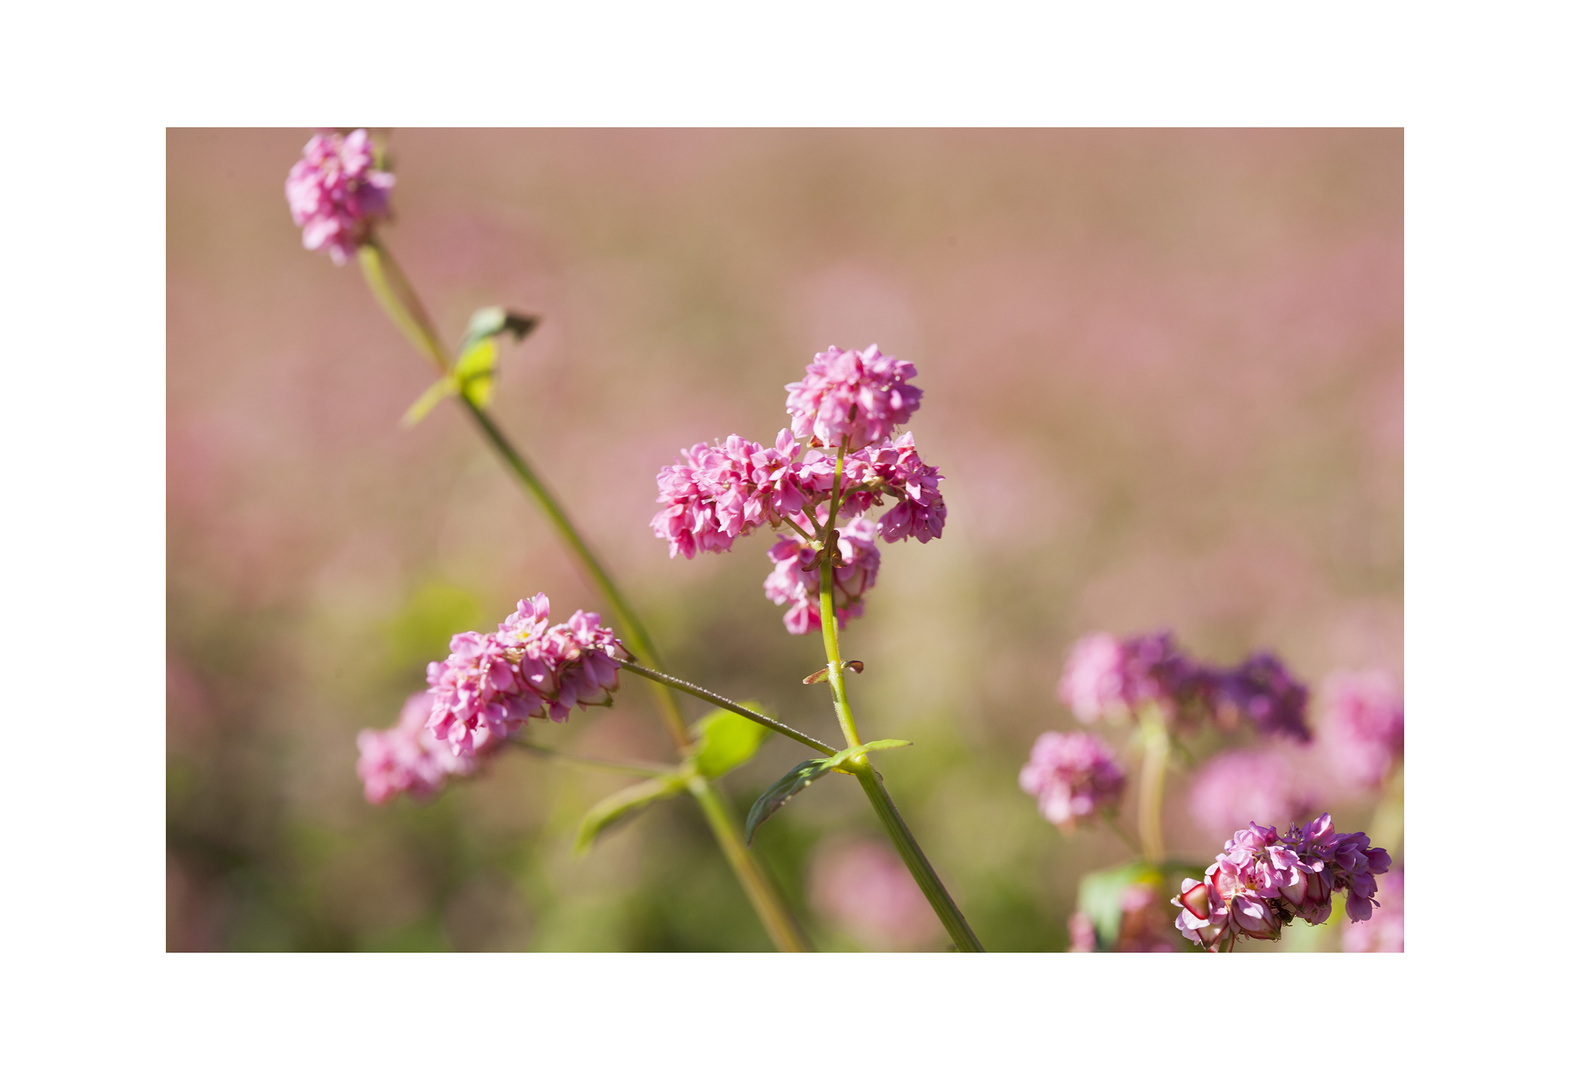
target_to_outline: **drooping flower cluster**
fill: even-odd
[[[782,429],[771,448],[733,434],[722,442],[694,445],[656,476],[661,509],[650,524],[656,536],[669,542],[670,556],[729,551],[735,540],[767,525],[787,533],[769,552],[775,568],[765,583],[765,594],[777,604],[790,604],[784,620],[791,633],[806,633],[822,624],[814,605],[804,598],[818,593],[816,547],[828,543],[829,507],[836,504],[834,525],[843,566],[836,564],[835,589],[840,621],[862,614],[861,595],[873,584],[878,560],[872,540],[925,542],[941,536],[947,512],[939,487],[943,475],[922,461],[910,432],[895,437],[894,425],[907,421],[918,406],[922,392],[907,381],[916,374],[914,365],[880,353],[875,345],[857,353],[832,348],[816,356],[803,382],[790,384],[787,403],[794,429]],[[894,502],[875,522],[864,516],[887,500]],[[839,502],[833,504],[837,470],[839,474]]]
[[[1146,883],[1137,882],[1124,887],[1120,899],[1121,917],[1117,939],[1108,950],[1118,952],[1176,952],[1175,939],[1158,903],[1158,895],[1154,887]],[[1082,911],[1076,911],[1069,920],[1070,952],[1096,952],[1098,947],[1094,925],[1089,915]]]
[[[1188,805],[1192,818],[1209,833],[1222,833],[1237,822],[1245,820],[1301,820],[1321,799],[1300,761],[1277,750],[1230,750],[1211,758],[1197,773],[1189,790]]]
[[[1278,940],[1282,926],[1299,917],[1316,926],[1329,917],[1333,893],[1345,893],[1348,917],[1355,923],[1369,919],[1377,902],[1372,899],[1379,889],[1374,876],[1388,871],[1392,862],[1384,849],[1372,847],[1365,833],[1335,833],[1328,812],[1301,830],[1295,826],[1282,838],[1273,827],[1250,826],[1236,833],[1200,881],[1185,878],[1181,893],[1171,902],[1180,909],[1176,925],[1186,938],[1213,951],[1234,946],[1237,936]]]
[[[463,633],[453,636],[448,659],[428,665],[427,680],[434,694],[427,725],[434,736],[448,745],[455,756],[473,756],[490,740],[505,740],[531,718],[565,721],[572,707],[607,704],[618,685],[618,669],[627,652],[608,627],[601,627],[598,614],[577,611],[567,622],[549,627],[549,599],[542,593],[518,603],[517,611],[501,624],[495,634]]]
[[[1396,870],[1388,874],[1381,885],[1379,907],[1367,921],[1350,923],[1343,929],[1341,943],[1344,952],[1404,952],[1404,871]]]
[[[1086,636],[1073,646],[1059,684],[1059,697],[1085,724],[1104,718],[1128,718],[1147,706],[1154,706],[1169,725],[1191,729],[1207,718],[1229,727],[1240,718],[1249,720],[1263,734],[1287,736],[1306,743],[1312,738],[1305,721],[1307,691],[1273,655],[1259,651],[1234,668],[1207,666],[1186,655],[1169,632],[1121,638],[1103,633]]]
[[[816,554],[816,550],[795,536],[785,536],[769,549],[768,556],[776,565],[764,582],[765,595],[777,605],[789,604],[783,620],[790,633],[804,634],[822,627],[819,604],[819,572],[816,567],[808,569]],[[843,564],[833,567],[833,578],[835,615],[841,629],[852,618],[862,614],[864,607],[862,596],[875,582],[881,558],[875,543],[876,530],[871,522],[858,517],[839,530],[837,547]]]
[[[364,729],[356,738],[360,754],[357,769],[367,800],[374,804],[382,804],[397,794],[406,793],[416,798],[428,797],[440,789],[450,775],[467,775],[476,767],[476,757],[456,757],[427,727],[433,696],[428,689],[411,696],[403,706],[397,726],[386,730]],[[488,745],[482,736],[477,747],[482,752]]]
[[[373,168],[374,159],[368,133],[362,128],[346,136],[330,130],[316,135],[306,144],[302,157],[291,169],[284,188],[295,225],[303,227],[303,244],[309,251],[326,247],[334,262],[342,266],[364,241],[376,221],[389,215],[388,196],[395,179],[390,173]]]
[[[1037,798],[1041,813],[1048,821],[1063,828],[1072,828],[1078,821],[1115,806],[1125,787],[1125,775],[1110,746],[1096,736],[1083,732],[1046,732],[1035,741],[1030,758],[1021,771],[1019,781],[1022,790]]]
[[[836,450],[846,439],[852,451],[890,436],[896,425],[907,423],[920,402],[922,391],[908,382],[917,374],[914,365],[882,353],[875,344],[860,352],[832,347],[816,355],[807,367],[805,379],[787,385],[787,409],[793,417],[792,429],[797,437],[810,438],[815,443]]]
[[[1361,673],[1338,673],[1327,679],[1324,690],[1323,735],[1332,764],[1343,779],[1352,787],[1377,788],[1404,749],[1404,702],[1392,678],[1383,672],[1370,671]]]

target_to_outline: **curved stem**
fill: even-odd
[[[1147,860],[1153,863],[1163,862],[1165,855],[1161,826],[1162,806],[1165,776],[1170,745],[1167,729],[1161,718],[1147,710],[1141,718],[1141,733],[1145,744],[1141,771],[1138,816],[1138,825],[1141,843]]]
[[[630,662],[622,662],[621,668],[638,674],[652,681],[679,689],[693,696],[730,711],[821,752],[831,755],[837,752],[834,748],[779,721],[747,708],[714,692],[683,679]]]
[[[660,662],[644,626],[551,492],[485,412],[465,395],[458,394],[481,431],[554,526],[559,536],[608,600],[622,631],[622,638],[638,655]],[[716,786],[702,781],[688,786],[710,826],[726,858],[776,947],[782,951],[809,951],[811,947],[786,906],[783,897],[742,842],[733,813]],[[427,312],[390,252],[378,241],[361,245],[360,264],[372,293],[404,336],[445,375],[453,365]],[[667,686],[656,684],[652,689],[666,729],[678,752],[685,756],[692,746],[675,696]]]
[[[595,758],[579,755],[534,743],[514,737],[508,740],[506,745],[538,754],[608,771],[654,778],[668,775],[673,767],[641,762],[626,762]]]

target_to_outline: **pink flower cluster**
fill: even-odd
[[[807,367],[804,379],[787,385],[787,409],[793,417],[792,429],[795,435],[836,451],[848,439],[848,450],[853,451],[888,437],[896,425],[907,423],[920,402],[922,391],[908,382],[918,373],[912,364],[881,353],[875,343],[860,352],[832,347],[816,355]]]
[[[916,374],[914,365],[880,353],[874,346],[860,353],[832,349],[815,357],[804,382],[791,384],[787,403],[795,428],[781,430],[771,448],[734,434],[722,442],[694,445],[657,475],[659,510],[650,524],[656,536],[669,542],[670,556],[729,551],[735,540],[765,526],[824,539],[841,444],[848,438],[835,523],[844,565],[836,571],[836,600],[846,602],[839,621],[862,613],[860,598],[876,577],[877,553],[871,540],[926,542],[941,537],[947,512],[939,487],[943,475],[922,461],[910,432],[895,437],[893,426],[908,420],[919,404],[921,392],[905,381]],[[803,597],[817,592],[813,545],[788,538],[769,551],[775,568],[765,583],[765,593],[778,604],[791,604],[784,619],[791,633],[805,633],[822,624],[817,610]],[[888,498],[894,503],[875,523],[864,517]],[[812,438],[809,446],[798,443],[797,436]]]
[[[384,730],[364,729],[358,736],[359,759],[357,769],[367,801],[379,805],[401,792],[422,799],[438,791],[450,775],[466,775],[475,769],[476,757],[457,757],[427,728],[433,697],[428,689],[411,696],[404,705],[397,726]]]
[[[1245,717],[1264,734],[1285,735],[1305,743],[1312,738],[1306,723],[1307,691],[1271,653],[1255,653],[1235,668],[1210,667],[1196,661],[1183,652],[1169,632],[1119,638],[1101,632],[1082,639],[1072,648],[1059,684],[1059,697],[1086,724],[1102,718],[1128,718],[1146,705],[1156,706],[1169,725],[1192,728],[1208,718],[1226,727]]]
[[[453,636],[448,659],[428,665],[427,680],[434,696],[427,724],[434,737],[445,742],[456,756],[473,756],[490,743],[508,738],[532,717],[565,721],[572,707],[607,704],[618,685],[618,669],[627,652],[609,629],[601,626],[598,614],[577,611],[567,622],[548,627],[550,601],[543,593],[519,602],[517,611],[503,622],[495,634],[463,633]]]
[[[1320,795],[1308,777],[1301,761],[1275,750],[1238,750],[1219,754],[1206,763],[1197,773],[1189,790],[1188,804],[1191,817],[1209,833],[1222,833],[1241,820],[1302,820],[1320,800]]]
[[[1332,894],[1345,892],[1348,917],[1354,922],[1369,920],[1377,903],[1373,898],[1379,889],[1374,876],[1388,871],[1392,862],[1384,849],[1372,847],[1364,833],[1335,833],[1328,812],[1303,829],[1294,827],[1282,838],[1273,827],[1263,828],[1254,823],[1235,834],[1201,880],[1185,879],[1179,896],[1171,902],[1181,910],[1175,924],[1186,938],[1212,951],[1233,947],[1238,936],[1277,940],[1282,926],[1300,916],[1315,926],[1330,916]]]
[[[1021,771],[1019,781],[1021,790],[1037,798],[1041,814],[1058,827],[1072,828],[1076,822],[1116,805],[1125,787],[1125,776],[1110,747],[1103,740],[1084,732],[1046,732],[1035,741],[1030,758]]]
[[[388,194],[395,181],[392,174],[372,168],[374,160],[367,131],[360,129],[346,136],[327,130],[315,136],[306,144],[302,159],[291,168],[284,189],[295,224],[303,228],[303,244],[309,251],[326,247],[334,262],[342,266],[364,241],[376,221],[389,215]]]
[[[1323,733],[1330,759],[1339,775],[1353,787],[1377,788],[1404,749],[1404,702],[1392,678],[1383,672],[1371,671],[1362,673],[1338,673],[1327,679],[1324,691],[1326,702],[1323,714]]]
[[[807,569],[817,552],[812,547],[793,535],[781,538],[768,552],[775,566],[764,582],[765,595],[777,605],[790,604],[783,619],[790,634],[804,634],[821,628],[822,622],[819,604],[819,572],[817,568]],[[862,596],[875,582],[881,557],[874,543],[876,531],[872,523],[862,517],[849,522],[840,530],[837,545],[843,564],[833,569],[835,616],[842,629],[851,618],[860,616],[864,608]]]

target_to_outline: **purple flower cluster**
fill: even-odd
[[[1171,902],[1181,910],[1175,924],[1186,938],[1212,951],[1233,947],[1238,936],[1278,940],[1282,926],[1300,916],[1315,926],[1329,917],[1333,893],[1345,892],[1348,917],[1354,922],[1369,920],[1377,903],[1373,898],[1379,889],[1374,876],[1388,871],[1392,862],[1384,848],[1372,848],[1365,833],[1335,833],[1328,812],[1302,830],[1295,826],[1282,838],[1273,827],[1250,826],[1236,833],[1200,881],[1185,878],[1180,894]]]
[[[384,730],[364,729],[359,734],[357,740],[360,755],[357,767],[367,801],[379,805],[401,792],[421,799],[437,792],[450,775],[466,775],[476,768],[476,757],[455,757],[426,726],[430,715],[433,696],[430,691],[422,691],[408,698],[401,712],[399,722],[394,728]]]
[[[832,347],[816,355],[807,367],[804,379],[787,385],[787,409],[793,417],[792,429],[797,437],[810,438],[813,443],[836,451],[845,440],[852,451],[888,437],[896,425],[907,423],[920,402],[922,391],[908,382],[917,374],[914,364],[882,354],[875,343],[860,352]]]
[[[804,634],[821,628],[822,622],[818,601],[819,575],[817,568],[807,569],[816,554],[812,547],[796,537],[786,536],[770,548],[768,556],[776,565],[764,582],[765,595],[777,605],[790,604],[783,619],[787,628],[792,634]],[[843,564],[833,569],[835,614],[841,629],[852,618],[863,614],[863,594],[875,583],[881,557],[874,542],[876,531],[872,523],[862,517],[847,523],[839,532],[837,545]]]
[[[618,685],[618,669],[627,652],[609,629],[601,626],[598,614],[577,611],[567,622],[548,627],[549,599],[542,593],[518,603],[517,611],[506,619],[494,634],[463,633],[453,636],[447,660],[428,664],[427,677],[433,696],[427,725],[434,737],[447,743],[453,755],[469,757],[515,733],[530,717],[565,721],[572,707],[607,704]]]
[[[1228,727],[1241,717],[1249,720],[1264,734],[1285,735],[1305,743],[1312,739],[1305,720],[1307,691],[1272,654],[1257,652],[1233,669],[1201,664],[1184,653],[1169,632],[1121,638],[1103,633],[1087,636],[1073,646],[1059,684],[1059,698],[1086,724],[1102,718],[1128,718],[1146,706],[1156,706],[1169,725],[1193,727],[1208,717]]]
[[[295,225],[303,227],[303,244],[308,251],[326,247],[334,262],[342,266],[364,241],[376,221],[389,215],[388,194],[395,181],[392,174],[372,168],[374,160],[367,131],[360,129],[346,136],[327,130],[315,136],[306,144],[302,157],[291,169],[284,188]]]
[[[878,566],[873,537],[889,542],[914,539],[922,543],[941,537],[947,511],[938,486],[943,476],[919,457],[912,434],[893,435],[894,425],[907,421],[919,404],[921,392],[906,381],[916,374],[914,365],[880,353],[875,345],[860,353],[832,349],[815,357],[804,381],[787,386],[794,429],[781,429],[772,448],[734,434],[722,442],[694,445],[657,475],[659,510],[651,523],[655,535],[669,543],[671,557],[729,551],[735,540],[765,526],[812,536],[821,543],[833,494],[841,444],[846,447],[836,521],[843,567],[836,567],[836,600],[845,602],[839,621],[862,613],[861,596],[872,583]],[[804,598],[817,592],[813,546],[793,538],[778,542],[769,553],[776,567],[765,582],[765,594],[777,604],[790,604],[784,620],[791,633],[806,633],[822,623],[814,605]],[[888,499],[894,503],[875,523],[864,516]]]
[[[1327,679],[1324,690],[1326,702],[1323,714],[1323,731],[1329,757],[1338,774],[1353,787],[1377,788],[1404,749],[1404,702],[1392,678],[1383,672],[1371,671],[1362,673],[1338,673]]]
[[[1029,759],[1019,775],[1020,789],[1037,798],[1042,816],[1061,828],[1072,828],[1075,823],[1117,803],[1125,787],[1125,775],[1110,746],[1097,737],[1084,732],[1047,732],[1036,740]]]

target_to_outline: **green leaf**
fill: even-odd
[[[1122,899],[1125,888],[1135,884],[1147,884],[1159,887],[1164,879],[1161,869],[1141,859],[1106,870],[1086,875],[1080,881],[1078,893],[1078,909],[1089,917],[1095,931],[1097,951],[1110,951],[1115,949],[1120,933],[1123,913]]]
[[[457,391],[459,383],[450,375],[441,378],[423,393],[421,397],[412,404],[401,419],[400,424],[405,427],[412,427],[425,417],[438,403]]]
[[[574,855],[581,855],[590,847],[597,836],[610,826],[657,801],[671,797],[683,790],[684,782],[679,775],[671,774],[638,783],[613,794],[593,806],[581,821],[573,849]]]
[[[694,745],[691,758],[697,771],[706,777],[719,777],[751,760],[764,739],[773,733],[770,729],[727,710],[719,709],[705,715],[693,727]],[[753,701],[739,703],[754,711],[761,711],[761,704]]]
[[[844,749],[827,758],[811,759],[801,762],[790,770],[762,794],[749,811],[744,831],[745,840],[749,847],[759,826],[781,808],[786,802],[826,773],[833,771],[850,772],[843,765],[866,752],[912,745],[908,740],[884,739]]]

